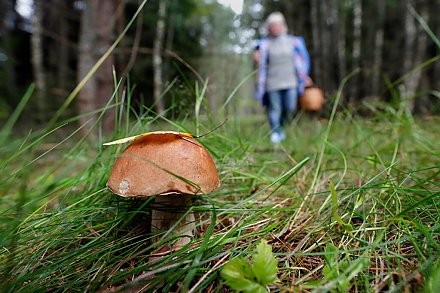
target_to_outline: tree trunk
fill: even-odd
[[[107,50],[111,46],[114,37],[113,32],[115,21],[115,6],[114,1],[86,0],[86,7],[83,11],[81,23],[81,30],[79,43],[78,74],[78,81],[81,81],[84,77]],[[114,55],[110,54],[102,65],[91,77],[81,91],[77,99],[78,105],[78,111],[80,115],[90,113],[100,108],[104,108],[113,94],[113,80],[112,67],[114,63]],[[114,127],[115,109],[105,111],[102,122],[102,127],[105,132],[110,132]],[[81,125],[90,119],[89,128],[97,120],[97,114],[88,115],[80,119]],[[85,130],[90,129],[86,126]]]
[[[335,26],[337,42],[336,46],[337,50],[338,67],[339,71],[338,85],[346,75],[346,32],[345,21],[346,17],[345,6],[345,0],[339,1],[341,0],[334,0],[334,5],[337,6],[336,13],[337,13],[336,17],[336,22]]]
[[[79,40],[78,73],[78,82],[81,81],[95,64],[94,51],[94,41],[95,37],[93,29],[93,23],[92,0],[87,0],[85,9],[83,10],[81,18],[81,30]],[[83,115],[90,113],[96,109],[95,97],[96,91],[96,81],[93,75],[81,90],[77,98],[78,115]],[[80,118],[80,123],[81,125],[85,123],[90,119],[92,120],[88,123],[88,127],[83,128],[84,132],[88,130],[96,120],[96,115],[88,115]]]
[[[312,48],[312,55],[313,59],[312,66],[313,64],[314,81],[318,84],[322,84],[321,68],[321,64],[320,51],[321,45],[319,31],[320,26],[319,15],[319,0],[311,0],[311,7],[310,11],[311,15],[310,14],[312,25],[312,37],[313,41]]]
[[[437,61],[434,65],[434,74],[432,75],[431,82],[431,88],[437,90],[439,93],[440,91],[440,61]],[[438,22],[434,31],[434,32],[436,36],[440,36],[440,22]],[[440,48],[436,48],[439,50]]]
[[[104,1],[98,0],[92,0],[92,9],[94,16],[95,43],[95,62],[99,60],[102,56],[110,47],[114,41],[115,15],[116,10],[115,1],[111,0]],[[112,52],[97,71],[96,74],[96,91],[95,95],[97,100],[97,104],[98,108],[105,108],[113,94],[114,88],[113,70],[114,62],[114,55]],[[105,111],[102,121],[102,127],[104,131],[108,133],[114,130],[115,122],[115,111],[117,110],[112,108]]]
[[[208,67],[208,73],[207,71],[208,81],[208,86],[206,95],[211,111],[214,115],[217,113],[217,101],[216,97],[220,97],[217,82],[217,77],[219,72],[217,72],[218,68],[214,69],[218,62],[218,58],[216,58],[215,47],[214,42],[209,42],[206,49],[204,66]]]
[[[14,53],[11,36],[7,25],[5,19],[7,18],[6,16],[9,11],[15,11],[15,0],[11,3],[4,1],[0,1],[0,35],[2,36],[0,39],[0,45],[5,51],[7,58],[6,62],[4,63],[5,69],[5,81],[6,95],[15,95],[18,91],[17,85],[16,72],[14,66]]]
[[[58,63],[57,81],[58,85],[62,90],[66,90],[68,83],[67,83],[69,76],[69,46],[68,48],[69,37],[68,30],[69,26],[65,15],[61,15],[59,18],[59,32],[58,55]],[[64,1],[61,1],[59,4],[63,12],[68,10],[68,8]]]
[[[115,24],[116,36],[122,33],[125,27],[126,22],[125,9],[125,4],[126,4],[125,0],[117,0],[116,17]],[[127,59],[125,51],[120,51],[115,57],[115,64],[116,70],[121,77],[124,78],[127,72]],[[129,46],[128,45],[125,37],[122,41],[121,39],[120,47],[124,48]],[[122,86],[119,90],[121,95],[123,91]]]
[[[353,36],[352,59],[352,69],[354,70],[360,67],[361,48],[362,26],[362,0],[353,0]],[[359,96],[360,90],[360,79],[358,74],[353,78],[353,82],[351,88],[352,89],[351,93],[351,97],[354,101],[359,99],[358,94]]]
[[[377,1],[377,26],[374,43],[374,54],[373,69],[373,73],[371,77],[371,94],[375,96],[380,96],[379,88],[381,72],[382,64],[382,56],[384,41],[384,25],[386,10],[386,1]]]
[[[334,68],[335,68],[333,80],[335,81],[334,88],[331,90],[336,90],[339,85],[346,74],[345,65],[345,14],[344,3],[340,4],[341,0],[332,0],[331,3],[332,17],[334,21],[332,30],[332,34],[333,48],[332,57],[335,61]]]
[[[427,34],[423,30],[420,25],[418,25],[415,18],[410,11],[410,7],[414,4],[414,0],[406,0],[405,2],[407,9],[405,20],[405,33],[404,70],[403,74],[407,74],[419,64],[421,63],[425,56],[427,45]],[[405,79],[403,83],[403,89],[400,94],[404,102],[405,110],[410,113],[414,110],[415,99],[416,91],[419,85],[422,71],[418,70]],[[419,0],[420,8],[419,12],[422,18],[428,23],[429,14],[427,6],[426,0]]]
[[[160,113],[164,111],[164,103],[161,97],[163,85],[162,76],[162,57],[161,55],[163,39],[164,39],[165,22],[166,10],[166,0],[159,0],[158,18],[156,28],[156,33],[154,41],[153,54],[153,59],[154,81],[154,90],[153,94],[157,113]]]
[[[417,35],[416,22],[414,18],[409,9],[409,7],[414,4],[414,0],[406,0],[402,2],[405,7],[404,29],[405,35],[404,53],[403,64],[403,75],[409,72],[413,66],[413,59],[414,55],[415,43]]]
[[[169,10],[168,15],[168,22],[166,38],[165,52],[171,52],[173,49],[174,38],[175,32],[175,26],[174,24],[176,16],[175,11],[174,13]],[[171,56],[167,54],[165,58],[165,69],[163,73],[164,80],[169,80],[170,73],[171,61],[172,57]],[[171,0],[169,5],[175,5],[173,0]]]
[[[334,12],[329,1],[320,1],[321,27],[321,43],[324,45],[320,46],[322,61],[322,84],[324,91],[329,92],[334,88],[333,83],[336,72],[335,71],[335,59],[332,55],[335,45],[333,44],[334,40],[332,37],[332,28],[334,24]]]
[[[294,1],[283,1],[279,4],[281,4],[281,10],[279,11],[283,11],[285,18],[286,16],[286,21],[289,27],[291,33],[296,34],[300,34],[299,30],[298,32],[297,30],[298,26],[297,24],[299,20],[296,16],[295,10],[294,9],[294,5],[295,5]],[[299,9],[300,8],[297,4],[295,8]]]
[[[43,120],[46,114],[46,89],[45,74],[43,60],[43,47],[42,43],[43,23],[42,25],[43,17],[43,4],[42,0],[34,0],[34,8],[33,31],[31,37],[31,58],[33,69],[33,74],[36,85],[38,99],[37,100],[37,118],[41,121]]]

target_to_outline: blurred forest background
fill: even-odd
[[[116,80],[128,79],[122,83],[132,92],[133,106],[136,110],[151,108],[157,113],[165,112],[171,117],[191,113],[195,99],[194,87],[197,81],[200,87],[208,80],[207,98],[211,112],[214,116],[227,99],[233,96],[228,112],[231,116],[259,112],[259,106],[252,99],[253,83],[251,54],[265,17],[274,10],[285,13],[290,33],[304,36],[312,59],[312,78],[325,92],[329,101],[339,87],[341,80],[356,69],[361,69],[348,83],[342,99],[344,105],[357,112],[365,101],[405,102],[405,106],[414,113],[435,114],[440,113],[440,56],[438,40],[440,33],[440,0],[391,0],[383,1],[361,0],[245,0],[241,12],[213,0],[149,0],[146,4],[121,41],[87,82],[64,115],[70,116],[86,114],[105,107],[115,88],[114,67]],[[24,116],[27,123],[43,123],[48,121],[65,101],[68,96],[122,33],[143,1],[130,0],[0,0],[0,122],[4,122],[16,106],[31,83],[35,83],[36,89]],[[110,130],[113,125],[111,110],[102,124]]]

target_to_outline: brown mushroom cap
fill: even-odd
[[[126,148],[113,167],[107,185],[113,193],[126,197],[145,197],[155,195],[178,193],[183,194],[206,194],[219,187],[220,183],[215,164],[207,150],[191,136],[174,132],[154,132],[136,140]]]

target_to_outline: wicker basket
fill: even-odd
[[[304,93],[299,99],[299,105],[302,110],[307,111],[320,111],[322,108],[324,104],[324,94],[322,90],[317,86],[314,85],[305,89]]]

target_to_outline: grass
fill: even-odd
[[[5,292],[76,291],[106,292],[113,290],[216,292],[227,291],[219,272],[225,263],[238,256],[248,258],[262,238],[269,242],[278,261],[278,282],[269,288],[279,292],[411,291],[422,290],[427,279],[432,289],[439,279],[438,266],[440,224],[438,200],[440,193],[440,117],[425,121],[385,106],[366,119],[345,111],[336,112],[331,120],[314,118],[300,113],[287,130],[288,140],[276,148],[268,143],[268,129],[264,117],[230,117],[225,125],[209,135],[199,139],[210,151],[218,167],[222,186],[210,195],[197,196],[191,211],[195,213],[197,230],[195,238],[180,250],[153,260],[151,256],[165,244],[176,240],[171,231],[165,231],[159,243],[153,243],[148,224],[150,200],[128,200],[112,194],[105,186],[112,164],[125,146],[103,147],[104,138],[99,136],[92,140],[85,139],[82,131],[71,122],[62,123],[52,131],[31,131],[24,137],[11,136],[12,121],[1,134],[0,165],[2,175],[0,182],[0,284]],[[121,114],[114,138],[162,129],[203,133],[221,122],[198,115],[196,120],[184,119],[174,122],[146,113],[128,125]],[[199,112],[202,102],[199,98],[196,103]]]

